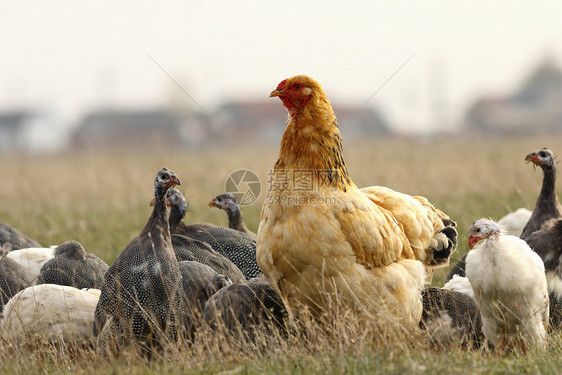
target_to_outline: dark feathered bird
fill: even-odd
[[[520,238],[525,240],[530,234],[540,229],[543,223],[553,218],[562,218],[562,207],[558,200],[556,192],[556,163],[554,155],[548,148],[543,148],[526,155],[525,160],[531,162],[542,169],[543,173],[543,179],[541,191],[536,201],[531,217],[524,228]]]
[[[32,275],[27,270],[27,269],[12,259],[6,256],[9,251],[9,245],[0,247],[0,314],[3,310],[3,307],[9,300],[13,296],[29,286],[33,285],[34,279]]]
[[[204,306],[207,300],[219,290],[232,283],[226,276],[218,274],[215,270],[208,266],[195,261],[180,261],[179,265],[182,276],[182,301],[185,314],[185,328],[189,337],[199,322],[203,317]]]
[[[38,277],[38,284],[54,284],[72,286],[79,289],[86,288],[90,288],[101,289],[105,274],[109,267],[106,263],[94,254],[87,252],[79,242],[71,240],[58,246],[55,250],[55,256],[43,265]]]
[[[256,256],[256,242],[246,235],[235,230],[228,228],[207,223],[202,223],[187,225],[182,221],[187,211],[187,205],[183,195],[178,189],[170,189],[167,194],[168,203],[170,206],[170,230],[172,234],[178,234],[207,243],[217,252],[225,256],[241,270],[247,280],[262,273],[257,263]]]
[[[551,219],[542,225],[541,229],[532,233],[527,237],[526,241],[531,248],[540,256],[544,263],[546,279],[548,287],[550,308],[549,325],[550,330],[556,329],[557,330],[562,328],[562,219]]]
[[[229,228],[236,230],[247,235],[255,240],[257,235],[248,229],[244,223],[240,209],[234,196],[230,193],[224,193],[217,196],[209,202],[209,207],[214,207],[218,208],[222,210],[226,213],[228,218]]]
[[[4,223],[0,223],[0,247],[3,247],[6,243],[10,245],[10,250],[14,250],[33,247],[42,247],[39,243],[32,239],[24,235],[14,228],[9,225]]]
[[[209,299],[205,305],[204,314],[204,320],[213,328],[224,326],[231,334],[245,336],[248,340],[254,340],[257,330],[265,334],[269,334],[276,330],[282,334],[286,333],[288,315],[284,305],[279,295],[267,281],[253,280],[252,281],[235,283],[221,289]]]
[[[95,336],[99,336],[107,321],[112,326],[107,329],[118,338],[114,349],[119,349],[121,343],[132,336],[148,346],[160,346],[163,340],[178,338],[176,324],[182,317],[178,316],[181,304],[181,285],[182,279],[178,263],[172,247],[165,196],[168,189],[181,183],[174,171],[163,168],[156,176],[154,184],[155,203],[153,211],[141,233],[129,243],[107,271],[101,291],[101,295],[96,309],[93,330]]]
[[[473,298],[462,293],[435,287],[430,287],[422,290],[423,309],[420,327],[428,332],[428,336],[431,343],[442,346],[454,342],[473,347],[479,347],[484,341],[484,334],[482,328],[482,321],[476,303]]]
[[[213,250],[209,244],[185,236],[174,234],[172,234],[172,244],[178,261],[195,261],[210,267],[219,274],[227,276],[233,283],[245,278],[239,268],[226,257]]]

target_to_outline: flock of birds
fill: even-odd
[[[479,218],[470,226],[468,238],[470,251],[453,267],[443,288],[426,286],[435,268],[447,266],[457,246],[456,223],[424,197],[407,195],[379,186],[358,189],[350,178],[343,159],[341,138],[331,106],[320,84],[305,75],[283,80],[270,96],[280,98],[290,114],[272,179],[276,189],[270,189],[263,207],[257,236],[246,227],[234,196],[221,193],[208,204],[227,212],[229,228],[206,223],[188,225],[183,221],[189,205],[176,187],[182,183],[174,171],[164,168],[157,173],[154,183],[153,211],[144,228],[122,251],[110,266],[74,240],[47,249],[6,224],[0,224],[0,330],[7,339],[43,337],[53,340],[96,343],[104,353],[116,352],[136,341],[147,354],[180,337],[190,340],[202,323],[253,339],[257,331],[289,334],[287,319],[305,310],[322,323],[337,304],[344,309],[366,314],[372,324],[385,324],[379,320],[382,315],[410,329],[423,329],[432,343],[458,342],[471,347],[487,346],[499,351],[545,347],[547,331],[562,328],[562,210],[555,191],[556,165],[553,153],[545,147],[530,154],[524,159],[543,169],[544,180],[533,211],[520,209],[496,222]],[[297,177],[297,171],[309,171],[310,184],[304,190]]]

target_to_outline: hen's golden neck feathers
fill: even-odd
[[[274,170],[286,169],[313,171],[316,177],[323,180],[328,179],[330,185],[344,191],[350,186],[354,186],[349,176],[343,157],[342,141],[336,118],[329,101],[321,86],[316,81],[306,76],[302,75],[283,80],[270,96],[279,96],[290,115],[290,120],[283,135],[279,157]]]

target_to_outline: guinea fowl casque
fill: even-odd
[[[115,260],[106,273],[95,315],[93,330],[95,336],[101,335],[102,329],[111,333],[115,337],[110,348],[102,348],[107,351],[119,350],[122,344],[131,339],[140,339],[144,349],[161,346],[164,341],[177,339],[177,324],[183,317],[177,316],[181,310],[181,284],[182,278],[177,260],[172,247],[166,202],[166,191],[181,182],[173,171],[164,168],[157,173],[154,183],[155,202],[153,211],[141,233],[130,242]],[[103,327],[108,323],[111,327]],[[100,340],[105,339],[103,334]],[[108,341],[102,341],[105,345]]]
[[[526,155],[525,160],[531,162],[542,169],[543,173],[543,180],[541,190],[535,204],[531,217],[522,232],[520,238],[526,240],[530,234],[540,229],[542,225],[547,221],[554,218],[562,218],[562,207],[559,202],[556,192],[556,161],[553,152],[547,148],[543,148]]]
[[[55,250],[55,256],[43,265],[38,277],[38,284],[54,284],[72,286],[79,289],[88,288],[100,289],[104,279],[105,274],[109,267],[106,263],[94,254],[87,252],[79,242],[71,240],[58,246]]]
[[[240,209],[234,196],[230,193],[224,193],[217,196],[209,202],[209,207],[215,207],[220,209],[226,212],[228,219],[229,224],[229,228],[236,230],[245,234],[255,240],[257,235],[248,229],[244,223]]]
[[[202,223],[187,225],[182,221],[187,211],[187,204],[184,196],[178,189],[169,189],[167,196],[167,200],[170,207],[170,230],[173,235],[180,235],[209,244],[213,250],[227,258],[242,271],[246,279],[256,277],[262,273],[257,263],[256,256],[256,248],[255,241],[246,235],[235,230],[228,228],[207,223]]]
[[[292,313],[303,307],[307,308],[317,317],[332,312],[335,301],[341,307],[382,314],[399,323],[417,327],[422,312],[421,291],[430,268],[447,265],[450,254],[456,249],[456,231],[454,222],[422,197],[413,197],[380,187],[358,189],[349,176],[343,157],[342,142],[335,115],[323,89],[315,80],[303,75],[283,80],[269,96],[279,97],[289,112],[289,122],[283,135],[279,157],[271,174],[268,195],[263,206],[257,240],[258,263],[270,282],[281,293]]]
[[[481,219],[474,222],[469,231],[469,247],[473,248],[467,255],[466,273],[474,292],[475,299],[481,314],[484,334],[487,340],[500,351],[504,349],[517,349],[525,351],[531,346],[545,348],[546,330],[549,318],[549,304],[548,291],[543,261],[521,238],[505,234],[497,223],[487,219]]]

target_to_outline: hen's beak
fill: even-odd
[[[285,91],[277,89],[271,92],[269,97],[276,97],[283,96],[285,95]]]
[[[208,207],[216,207],[216,202],[214,199],[212,200],[208,203]]]

